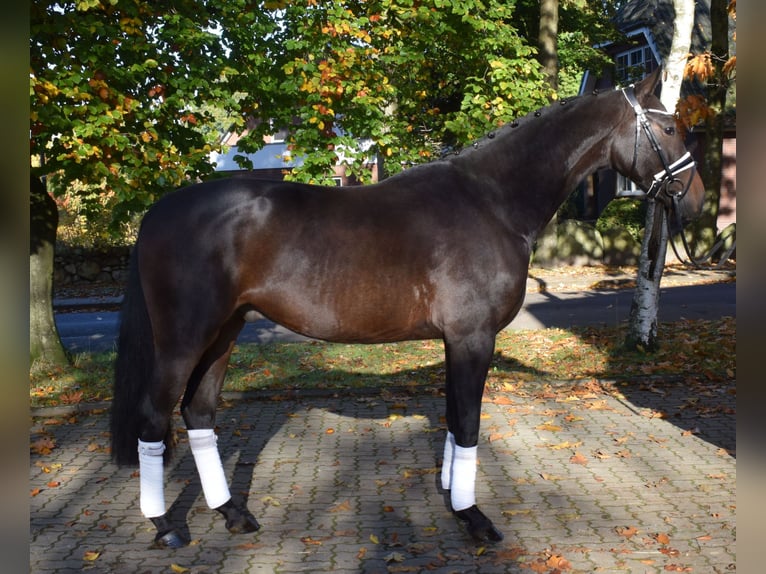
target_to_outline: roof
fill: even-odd
[[[618,9],[615,18],[615,23],[622,32],[627,34],[641,28],[649,29],[662,61],[668,58],[670,50],[674,28],[675,12],[672,0],[629,0]],[[710,5],[710,0],[695,0],[695,22],[692,33],[691,46],[691,51],[696,53],[708,50],[711,42]]]

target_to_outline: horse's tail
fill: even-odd
[[[148,394],[154,379],[155,358],[152,329],[142,285],[138,260],[138,245],[136,245],[131,256],[128,280],[121,309],[118,345],[114,373],[113,396],[111,414],[111,448],[113,460],[119,465],[138,465],[137,441],[143,424],[152,413],[145,412],[147,408],[151,409]],[[167,436],[165,441],[167,448],[171,446]]]

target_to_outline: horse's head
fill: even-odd
[[[624,117],[615,131],[616,136],[612,149],[612,165],[622,174],[634,181],[649,197],[673,208],[684,224],[700,215],[704,198],[704,186],[697,173],[695,163],[685,146],[682,133],[677,124],[675,116],[667,111],[654,93],[661,74],[659,69],[637,84],[620,90],[619,102],[625,107]]]

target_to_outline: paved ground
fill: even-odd
[[[219,440],[235,496],[245,497],[262,526],[260,533],[230,536],[219,517],[207,509],[182,432],[180,451],[168,473],[167,495],[177,520],[186,521],[193,545],[174,551],[149,549],[154,533],[137,508],[139,477],[130,469],[117,469],[108,458],[107,412],[79,415],[73,421],[35,419],[31,440],[51,439],[51,453],[31,455],[31,572],[58,573],[82,571],[156,573],[326,572],[347,573],[424,572],[637,572],[727,572],[735,570],[735,387],[689,388],[679,384],[632,385],[605,393],[594,383],[588,386],[527,385],[487,395],[480,445],[478,501],[507,537],[498,545],[482,547],[472,543],[446,510],[436,484],[444,431],[442,396],[388,396],[384,390],[376,397],[321,396],[281,401],[228,400],[219,414]]]
[[[263,527],[257,534],[230,536],[219,516],[207,509],[184,434],[179,431],[179,452],[167,473],[167,497],[178,524],[186,523],[192,545],[175,551],[152,549],[153,529],[138,509],[138,477],[134,469],[118,469],[110,462],[107,411],[69,416],[38,410],[31,426],[30,570],[34,573],[100,572],[109,573],[199,573],[294,572],[379,573],[393,572],[482,573],[688,572],[717,573],[735,571],[736,508],[735,380],[727,385],[679,382],[561,385],[524,384],[486,394],[479,451],[478,503],[507,536],[500,545],[474,545],[446,509],[437,482],[445,429],[443,396],[395,396],[385,389],[371,396],[321,395],[276,401],[229,396],[219,412],[219,440],[234,495],[244,499]],[[608,289],[629,283],[631,272],[599,277],[580,273],[548,275],[532,270],[529,290],[542,286],[549,291]],[[718,273],[666,273],[663,286],[727,279]]]

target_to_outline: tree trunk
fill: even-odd
[[[661,102],[668,111],[675,112],[681,92],[681,87],[684,76],[684,72],[690,51],[692,33],[695,15],[695,2],[691,0],[673,0],[675,14],[674,27],[674,34],[669,54],[667,60],[664,64],[664,76],[662,81]]]
[[[667,249],[668,234],[665,207],[655,201],[650,201],[647,210],[647,223],[642,243],[636,288],[630,311],[628,332],[625,344],[627,348],[649,352],[657,350],[659,343],[657,335],[660,285]]]
[[[668,237],[665,209],[655,201],[649,199],[649,205],[647,210],[644,236],[639,262],[636,288],[630,313],[628,332],[625,343],[628,348],[655,351],[658,347],[657,332],[660,285],[664,268]],[[663,83],[662,94],[662,104],[670,111],[674,111],[680,95],[681,81],[690,47],[691,35],[694,19],[694,0],[674,0],[675,16],[674,31],[669,58],[664,69],[671,82]]]
[[[722,72],[722,66],[728,60],[729,46],[727,0],[711,0],[711,46],[712,60],[715,67],[715,74],[708,88],[707,98],[708,104],[714,113],[706,122],[706,135],[704,157],[700,171],[706,190],[702,215],[694,226],[694,240],[698,254],[705,252],[713,245],[717,234],[717,219],[719,211],[722,172],[725,107],[728,84]]]
[[[558,12],[559,0],[541,0],[540,7],[540,14],[538,44],[539,53],[538,58],[545,74],[548,83],[554,92],[558,90],[558,75],[559,63],[557,49]],[[555,265],[558,261],[558,218],[556,214],[541,232],[537,239],[533,259],[534,264],[538,266],[546,266]]]
[[[558,71],[559,65],[557,47],[558,14],[559,0],[541,0],[540,7],[539,48],[539,59],[548,82],[555,92],[558,88]]]
[[[56,203],[48,193],[43,182],[33,175],[30,182],[30,357],[32,365],[40,364],[64,366],[68,364],[68,357],[63,347],[55,324],[53,312],[53,276],[54,250],[58,221],[58,213]]]

